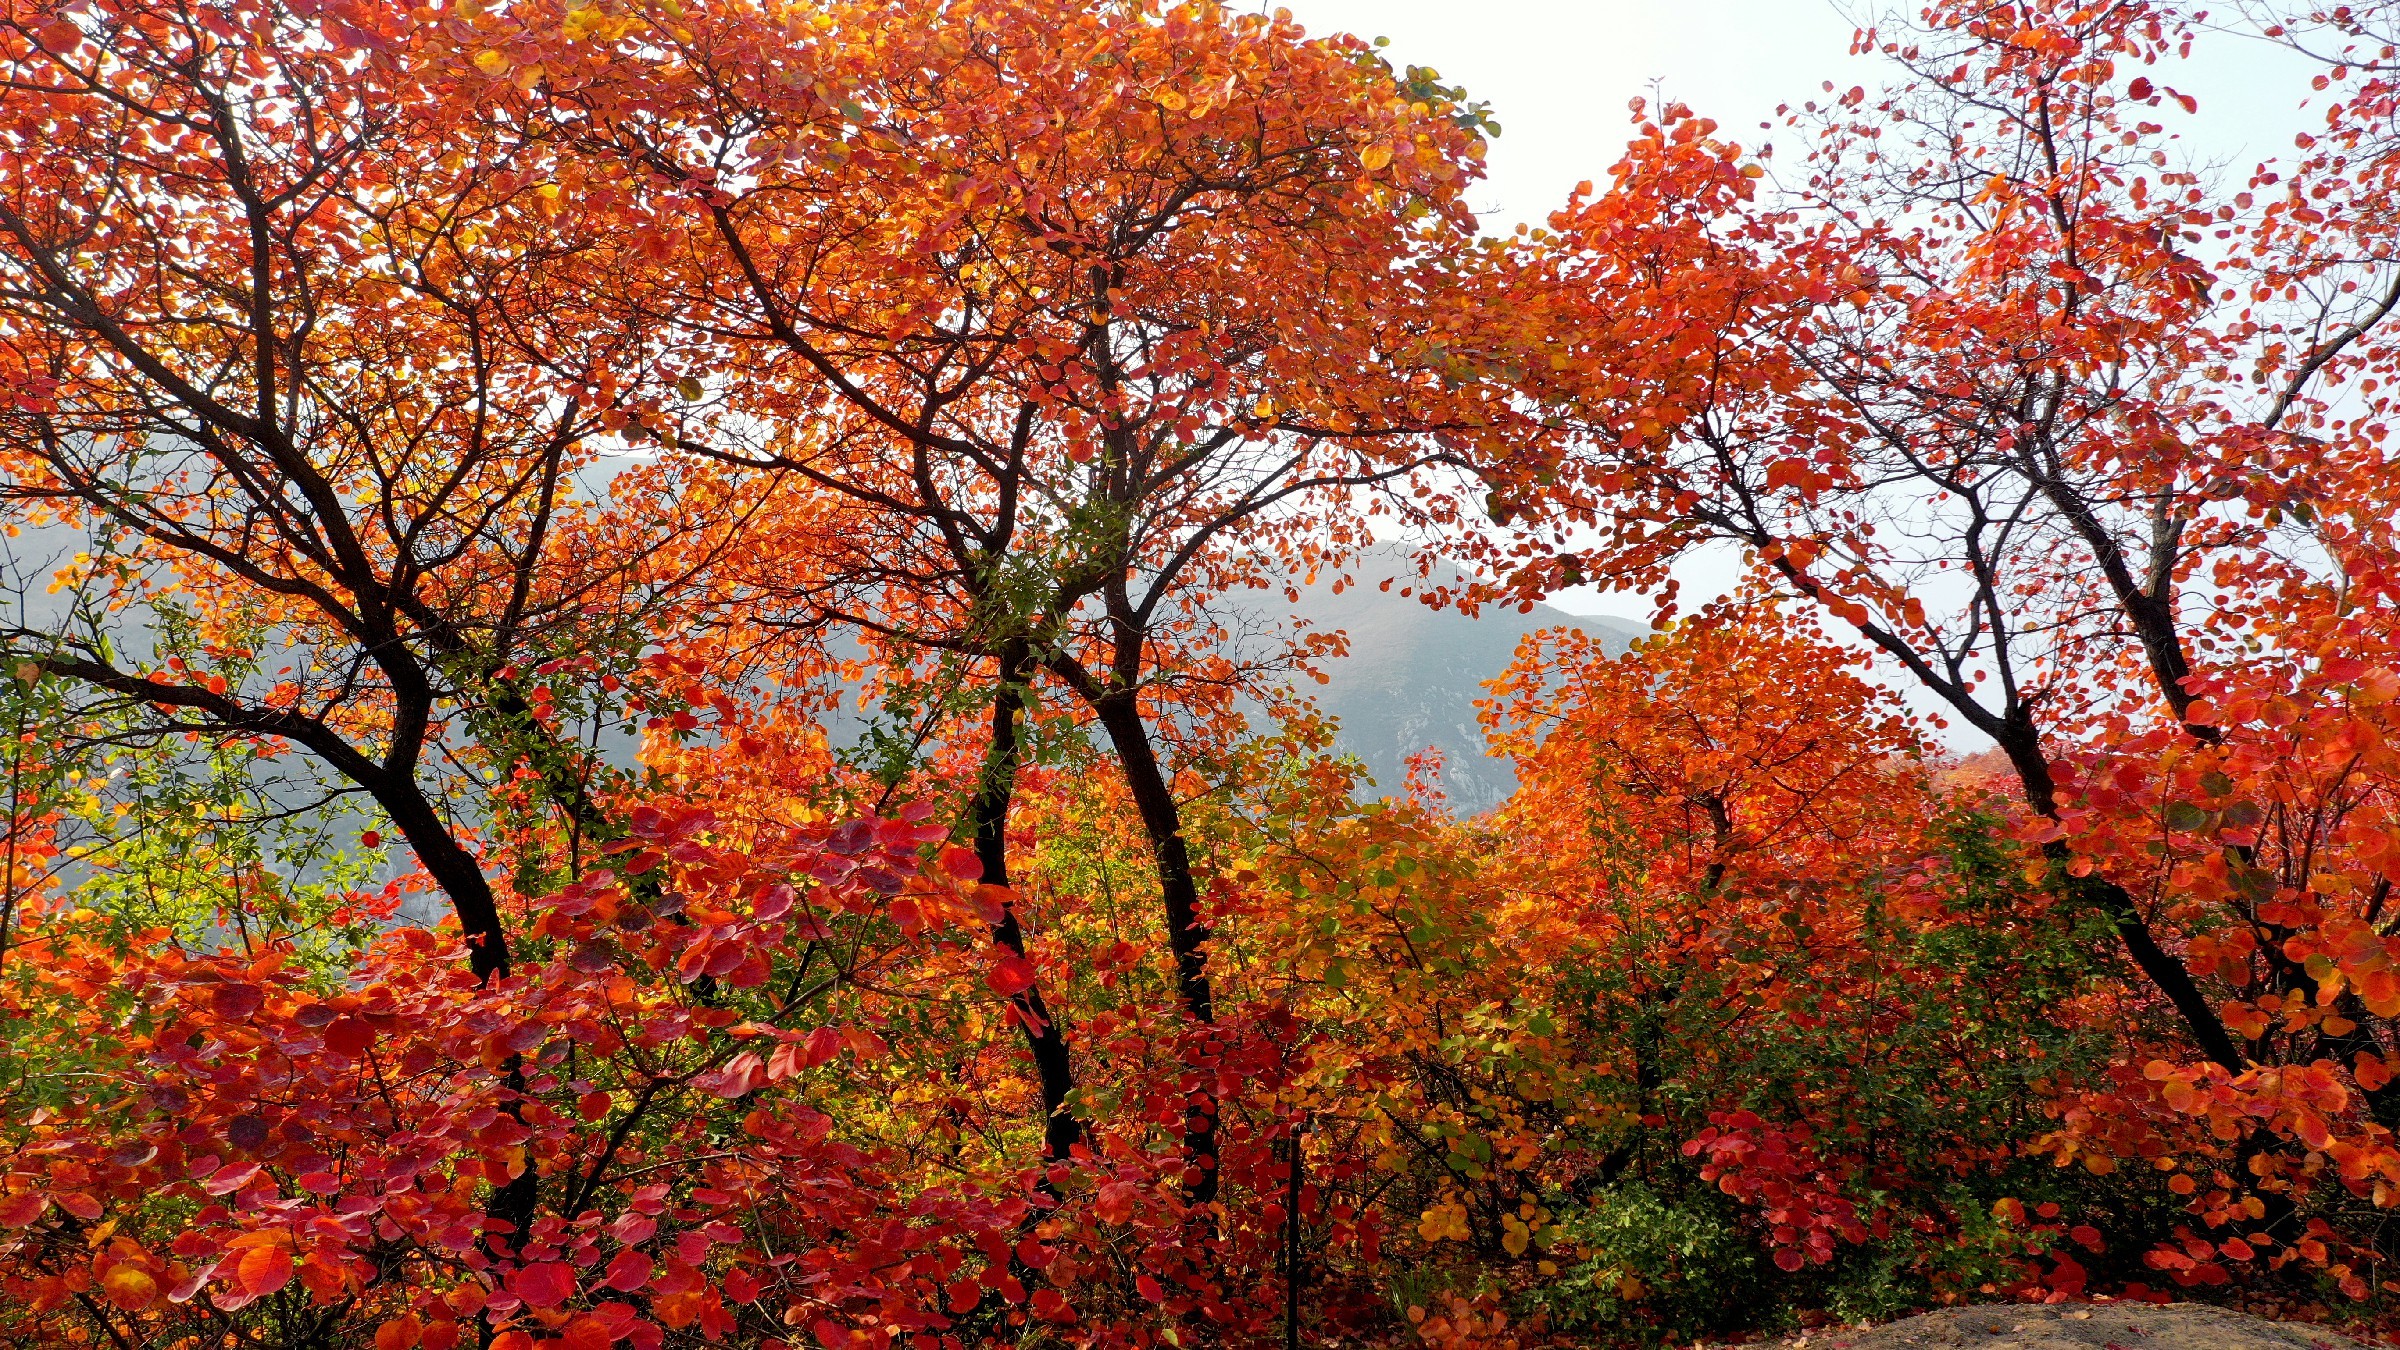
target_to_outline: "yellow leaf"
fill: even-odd
[[[508,56],[498,50],[488,49],[478,54],[474,59],[475,66],[488,76],[496,79],[505,75],[511,68],[513,64]]]
[[[1362,155],[1362,165],[1370,172],[1382,170],[1392,162],[1393,153],[1388,145],[1378,144],[1369,147]]]
[[[152,1275],[138,1266],[130,1264],[118,1264],[110,1268],[102,1279],[102,1285],[110,1299],[120,1308],[130,1311],[137,1311],[150,1305],[157,1297],[157,1283]]]

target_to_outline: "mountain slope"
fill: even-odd
[[[1524,636],[1542,629],[1577,628],[1600,637],[1606,650],[1618,654],[1648,629],[1627,620],[1574,615],[1540,604],[1530,614],[1487,608],[1478,618],[1432,608],[1397,593],[1415,577],[1397,554],[1376,554],[1352,570],[1359,583],[1336,596],[1327,581],[1303,592],[1300,603],[1276,614],[1297,617],[1319,631],[1344,630],[1350,639],[1350,655],[1322,665],[1330,683],[1313,691],[1317,704],[1340,721],[1337,748],[1362,760],[1375,783],[1370,795],[1397,795],[1404,790],[1407,758],[1430,747],[1440,750],[1445,760],[1443,785],[1453,809],[1465,815],[1490,810],[1515,790],[1514,772],[1506,760],[1488,757],[1473,705],[1486,694],[1481,685],[1503,673]],[[1377,583],[1404,574],[1387,593]],[[1252,612],[1271,617],[1263,603]]]

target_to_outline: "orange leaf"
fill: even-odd
[[[336,1262],[322,1253],[312,1252],[299,1266],[297,1272],[302,1283],[318,1303],[329,1303],[340,1297],[347,1289],[350,1282],[348,1273]]]
[[[156,1280],[148,1271],[137,1265],[128,1263],[112,1266],[102,1278],[102,1284],[111,1301],[124,1310],[137,1311],[150,1305],[157,1298],[158,1288]]]
[[[256,1246],[243,1253],[236,1267],[234,1281],[239,1292],[254,1297],[261,1297],[280,1291],[290,1280],[295,1270],[291,1253],[281,1244]]]

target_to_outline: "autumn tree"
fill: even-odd
[[[1181,1002],[1196,1022],[1213,1016],[1199,884],[1181,823],[1162,710],[1175,697],[1221,699],[1242,670],[1209,650],[1202,602],[1231,588],[1289,584],[1347,556],[1378,509],[1427,523],[1459,518],[1466,472],[1507,462],[1508,401],[1475,358],[1473,287],[1453,277],[1452,256],[1472,252],[1460,191],[1479,174],[1481,113],[1424,71],[1397,73],[1355,40],[1307,40],[1296,25],[1204,5],[1101,8],[1028,1],[932,14],[868,7],[795,30],[778,10],[735,7],[679,20],[632,9],[567,25],[495,9],[476,23],[477,60],[495,79],[539,66],[549,109],[582,153],[624,166],[610,192],[646,222],[646,248],[672,276],[656,290],[660,322],[690,337],[670,371],[690,405],[648,424],[665,445],[775,481],[793,480],[846,504],[824,582],[794,591],[795,617],[829,617],[897,645],[965,659],[991,694],[988,752],[970,817],[993,885],[1008,878],[1002,853],[1020,690],[1039,674],[1081,701],[1109,739],[1152,842]],[[1210,1194],[1208,1106],[1192,1119],[1196,1196]],[[1054,1095],[1066,1085],[1063,1048],[1036,1034],[1032,1048]],[[1054,1151],[1074,1133],[1054,1100]]]
[[[1932,808],[1918,731],[1884,694],[1860,681],[1847,656],[1802,624],[1764,607],[1713,614],[1687,632],[1652,639],[1614,660],[1587,634],[1571,631],[1530,639],[1492,689],[1484,714],[1495,750],[1514,758],[1522,785],[1502,810],[1500,826],[1521,841],[1521,868],[1532,888],[1546,893],[1560,934],[1612,946],[1633,986],[1625,1043],[1635,1116],[1653,1113],[1663,1078],[1659,1060],[1671,1005],[1730,959],[1725,948],[1771,924],[1837,951],[1856,944],[1862,909],[1857,887],[1880,885],[1923,853]]]
[[[0,334],[13,390],[0,424],[6,495],[28,568],[49,541],[81,542],[59,579],[78,601],[50,620],[29,609],[12,616],[8,655],[84,689],[90,718],[129,714],[157,734],[295,745],[373,799],[451,900],[479,975],[509,967],[505,929],[446,759],[481,740],[496,771],[528,766],[591,825],[589,759],[555,729],[537,664],[589,661],[594,695],[609,651],[639,652],[642,591],[599,532],[605,507],[580,479],[595,463],[591,437],[622,417],[619,370],[638,363],[639,331],[606,318],[574,278],[610,263],[610,247],[556,212],[557,189],[524,170],[516,131],[444,100],[397,53],[409,24],[393,14],[241,4],[131,4],[77,10],[21,5],[6,17],[6,91],[0,94]]]
[[[2079,1291],[2091,1252],[2065,1246],[2036,1263],[1982,1251],[1959,1212],[2010,1195],[2077,1201],[2029,1147],[2049,1131],[2048,1085],[2086,1081],[2119,1048],[2099,934],[2026,886],[1988,787],[1940,772],[1923,724],[1794,604],[1722,603],[1614,657],[1577,632],[1527,640],[1484,711],[1494,741],[1514,757],[1523,785],[1499,815],[1504,854],[1491,871],[1514,882],[1510,925],[1558,956],[1543,963],[1557,1035],[1563,1104],[1585,1123],[1546,1148],[1582,1205],[1552,1205],[1603,1289],[1556,1304],[1565,1318],[1615,1316],[1683,1331],[1740,1326],[1748,1316],[1712,1292],[1865,1261],[1926,1297],[1988,1260],[1974,1279]],[[1689,1270],[1661,1263],[1632,1225],[1706,1225],[1719,1196],[1760,1215],[1748,1235],[1766,1262],[1695,1249]],[[2110,1236],[2141,1240],[2128,1215],[2115,1214]]]
[[[1685,1338],[1742,1331],[1798,1305],[1858,1314],[1992,1285],[2046,1294],[2100,1284],[2105,1264],[2069,1228],[2129,1263],[2164,1226],[2125,1192],[2059,1169],[2035,1145],[2052,1132],[2051,1094],[2102,1082],[2100,1066],[2124,1050],[2106,935],[2025,883],[2004,808],[1979,781],[1942,774],[1916,720],[1795,605],[1723,606],[1625,649],[1570,629],[1530,637],[1486,708],[1488,734],[1516,763],[1520,790],[1490,819],[1458,821],[1419,799],[1343,806],[1295,767],[1260,789],[1234,946],[1248,959],[1226,983],[1244,1001],[1288,1000],[1304,1033],[1284,1096],[1309,1122],[1315,1314],[1364,1341],[1376,1334],[1361,1285],[1400,1306],[1427,1341],[1490,1335],[1539,1309],[1553,1333]],[[2037,1261],[2040,1233],[1987,1234],[1982,1216],[2003,1199],[2038,1218],[2072,1208]]]
[[[2280,562],[2299,446],[2327,388],[2377,349],[2365,339],[2388,304],[2332,284],[2305,314],[2279,309],[2288,209],[2252,228],[2250,193],[2221,203],[2191,174],[2169,167],[2148,109],[2185,100],[2149,73],[2191,38],[2167,6],[1935,8],[1922,30],[1861,40],[1900,65],[1910,81],[1869,107],[1863,89],[1840,97],[1799,183],[1762,200],[1762,168],[1680,106],[1647,123],[1612,187],[1560,217],[1566,270],[1616,303],[1624,286],[1661,303],[1627,310],[1615,328],[1561,329],[1560,342],[1604,368],[1587,403],[1597,480],[1623,499],[1602,558],[1644,576],[1703,538],[1735,543],[1796,593],[1823,602],[2006,754],[2036,812],[2055,819],[2066,808],[2052,758],[2088,718],[2168,716],[2199,746],[2220,738],[2194,688],[2195,654],[2226,643],[2214,591]],[[2081,871],[2064,882],[2110,914],[2134,959],[2184,1018],[2196,1048],[2235,1071],[2247,1060],[2127,882]],[[2253,308],[2234,312],[2201,261],[2208,226],[2242,241],[2222,266],[2259,288]],[[2257,383],[2228,376],[2242,360],[2256,363]]]
[[[2224,1175],[2259,1177],[2279,1241],[2292,1240],[2310,1187],[2292,1162],[2244,1161],[2278,1149],[2342,1160],[2353,1190],[2387,1157],[2392,1105],[2382,979],[2381,878],[2383,646],[2362,636],[2382,627],[2392,473],[2384,445],[2393,283],[2382,75],[2333,69],[2342,92],[2296,160],[2223,185],[2179,164],[2162,120],[2205,113],[2172,85],[2198,19],[2170,4],[1937,6],[1905,30],[1863,30],[1858,46],[1897,67],[1900,83],[1878,96],[1857,87],[1792,120],[1818,136],[1789,183],[1679,104],[1654,110],[1608,187],[1559,215],[1558,278],[1606,303],[1549,328],[1559,397],[1586,429],[1588,485],[1611,498],[1605,535],[1575,566],[1651,580],[1700,543],[1729,544],[1788,593],[1820,603],[2008,760],[2055,893],[2109,918],[2133,961],[2182,1023],[2185,1049],[2151,1065],[2172,1108],[2145,1125],[2172,1132],[2237,1100],[2284,1145],[2220,1121],[2241,1142]],[[2242,1223],[2231,1180],[2200,1208],[2215,1223]],[[2188,1095],[2194,1082],[2220,1084],[2222,1100]],[[2206,1261],[2169,1256],[2182,1279]]]

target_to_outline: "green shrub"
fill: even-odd
[[[1760,1285],[1761,1251],[1728,1200],[1712,1190],[1698,1188],[1672,1200],[1643,1182],[1627,1182],[1602,1191],[1589,1206],[1560,1218],[1580,1259],[1563,1266],[1556,1279],[1531,1291],[1526,1311],[1546,1313],[1550,1325],[1560,1331],[1616,1333],[1652,1343],[1740,1329],[1749,1324]]]

